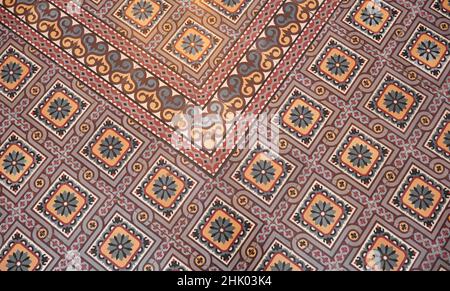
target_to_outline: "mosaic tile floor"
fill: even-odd
[[[137,0],[0,0],[0,270],[363,270],[450,270],[450,39],[450,4],[449,0]],[[235,135],[237,124],[248,114],[274,116],[269,123],[280,130],[276,153],[269,145],[257,142],[245,148],[228,147],[244,138],[245,130]],[[186,127],[194,113],[215,117],[214,123],[200,123],[196,130]]]

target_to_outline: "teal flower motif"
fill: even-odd
[[[6,266],[8,271],[29,271],[31,264],[31,260],[28,254],[24,252],[21,251],[17,251],[8,257],[7,262],[7,266]]]
[[[64,191],[56,197],[53,207],[56,210],[57,214],[62,216],[67,217],[76,211],[77,206],[79,202],[78,201],[74,193],[68,192],[69,191]]]
[[[425,40],[420,43],[417,49],[419,55],[424,58],[428,61],[432,60],[436,60],[439,55],[441,51],[441,50],[436,43],[429,40]]]
[[[120,154],[124,146],[123,144],[118,137],[113,136],[109,135],[107,138],[103,139],[99,147],[100,147],[100,152],[103,158],[109,159],[111,160],[117,158]]]
[[[191,55],[195,55],[202,51],[205,44],[203,40],[199,35],[193,34],[191,33],[186,36],[182,39],[182,43],[181,46],[186,53]]]
[[[152,4],[148,1],[144,0],[138,1],[140,2],[135,3],[132,9],[133,16],[137,19],[141,20],[140,21],[148,19],[153,15],[153,11],[154,11]]]
[[[355,144],[350,150],[348,154],[348,158],[352,164],[354,166],[360,168],[366,167],[367,166],[371,163],[373,154],[372,154],[367,146],[360,144]]]
[[[330,204],[326,202],[320,201],[316,203],[312,206],[312,207],[310,216],[316,224],[322,227],[326,227],[332,224],[335,219],[335,216],[336,212],[331,204]]]
[[[134,246],[128,235],[120,234],[118,234],[111,238],[108,244],[108,248],[109,254],[117,260],[121,261],[125,259],[129,256],[130,256],[133,246]]]
[[[361,18],[366,25],[370,26],[375,26],[380,24],[383,18],[383,16],[382,11],[377,6],[370,6],[370,5],[361,10]]]
[[[168,176],[160,176],[154,184],[153,189],[152,189],[156,196],[160,199],[165,201],[173,197],[175,194],[178,188],[175,181],[172,177]]]
[[[291,111],[290,115],[290,119],[293,124],[300,128],[306,128],[311,125],[311,124],[313,120],[313,115],[311,111],[308,107],[302,106],[297,106]]]
[[[344,56],[336,54],[333,54],[335,55],[329,57],[327,61],[327,68],[331,74],[339,76],[343,75],[349,71],[349,67],[350,65],[348,61]]]
[[[47,111],[48,113],[51,117],[52,118],[56,120],[62,120],[66,118],[70,113],[72,109],[72,107],[68,100],[67,100],[63,98],[56,98],[58,99],[52,101]]]
[[[388,92],[385,97],[384,104],[386,107],[390,112],[399,113],[406,109],[407,104],[407,100],[406,96],[402,93],[398,91],[393,90],[389,92]]]
[[[430,189],[431,188],[421,185],[417,186],[411,190],[409,200],[417,209],[426,210],[430,208],[433,204],[434,200],[434,195]]]
[[[2,165],[3,169],[11,175],[16,175],[23,171],[27,161],[25,157],[21,152],[17,151],[11,151],[5,158]]]
[[[0,75],[2,80],[7,83],[13,83],[18,81],[16,80],[19,80],[23,73],[23,70],[19,63],[14,62],[10,62],[3,67]]]
[[[398,263],[398,257],[399,257],[395,250],[391,247],[382,244],[374,250],[372,259],[376,270],[385,271],[390,271],[394,269],[397,265]]]
[[[275,177],[275,169],[270,161],[265,160],[261,160],[254,164],[251,174],[254,179],[255,179],[257,183],[262,184],[267,184],[273,181]]]
[[[225,243],[229,241],[232,237],[234,233],[235,227],[234,227],[229,219],[221,217],[219,217],[212,222],[210,228],[209,233],[215,242],[221,243]]]
[[[279,261],[278,262],[274,264],[271,268],[271,271],[280,271],[284,272],[287,271],[292,271],[293,269],[291,265],[285,262]]]

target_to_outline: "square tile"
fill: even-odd
[[[257,144],[249,153],[232,176],[234,180],[243,186],[267,204],[271,203],[273,199],[286,182],[289,177],[295,169],[295,166],[276,154],[266,148],[260,144]]]
[[[430,231],[434,229],[437,223],[440,219],[444,211],[447,207],[450,199],[450,190],[424,171],[413,165],[410,169],[391,199],[389,203],[415,221]]]
[[[450,47],[449,40],[445,37],[439,34],[422,24],[419,24],[408,41],[407,43],[401,51],[400,55],[401,57],[431,76],[437,79],[441,76],[446,69],[450,59]]]
[[[194,71],[198,71],[207,60],[214,50],[215,50],[222,40],[204,27],[190,18],[188,18],[165,47],[165,50],[191,67]]]
[[[83,147],[80,153],[93,163],[100,169],[112,178],[116,177],[140,146],[142,142],[130,134],[117,124],[110,119],[108,117],[89,141],[86,146]]]
[[[314,140],[329,118],[332,113],[332,111],[322,104],[303,94],[297,88],[293,90],[290,98],[281,106],[274,119],[273,122],[299,142],[306,147],[310,147]]]
[[[412,266],[419,253],[415,249],[379,224],[376,224],[358,252],[358,254],[352,262],[353,266],[362,271],[408,271]]]
[[[280,242],[275,240],[270,247],[269,250],[265,255],[261,261],[258,266],[257,271],[315,271],[316,269],[302,259]]]
[[[195,241],[201,245],[222,262],[228,265],[251,232],[254,228],[255,224],[219,198],[215,198],[213,202],[205,212],[205,214],[199,221],[195,227],[191,232],[189,236]]]
[[[97,202],[98,198],[86,190],[74,179],[66,173],[64,171],[56,181],[34,207],[34,211],[40,215],[64,235],[68,238],[72,234],[93,207],[93,205]]]
[[[17,193],[42,163],[47,159],[18,135],[14,131],[0,147],[0,184],[9,189],[15,194]]]
[[[161,157],[156,164],[151,168],[149,172],[132,193],[153,209],[164,218],[170,221],[174,215],[194,188],[197,182],[184,173],[171,163]]]
[[[392,27],[400,14],[400,11],[385,1],[380,0],[376,1],[370,0],[357,0],[346,16],[344,20],[346,23],[352,26],[378,43],[380,43]]]
[[[9,46],[4,52],[0,54],[0,94],[12,101],[16,98],[19,93],[30,83],[37,74],[41,68],[36,63],[32,62],[29,58],[22,54],[19,50],[12,46]]]
[[[334,194],[322,184],[316,181],[312,186],[300,203],[300,204],[290,219],[295,224],[314,237],[323,244],[329,248],[332,248],[343,229],[346,225],[355,211],[355,207],[341,198]]]
[[[387,74],[383,79],[375,93],[368,102],[365,107],[372,111],[383,119],[397,127],[400,131],[405,132],[411,122],[414,118],[426,98],[424,95],[418,92],[391,75]]]
[[[90,105],[91,104],[75,93],[67,86],[58,80],[53,87],[44,95],[43,99],[35,105],[29,115],[36,119],[60,139],[64,138],[69,131]]]
[[[369,188],[376,176],[390,155],[392,151],[384,145],[363,131],[353,126],[352,126],[334,153],[329,160],[330,163],[367,188]]]
[[[115,12],[114,16],[133,29],[142,35],[147,37],[157,25],[165,14],[173,6],[166,1],[158,0],[125,0],[118,8]]]
[[[46,269],[49,264],[53,259],[44,251],[39,247],[28,237],[18,230],[16,230],[10,238],[4,243],[3,247],[0,251],[0,271],[42,271]]]
[[[110,270],[133,270],[151,246],[153,245],[154,241],[148,237],[142,232],[119,214],[115,214],[113,218],[102,232],[98,238],[90,248],[88,254],[107,269]]]
[[[426,147],[435,153],[442,157],[448,161],[450,161],[450,110],[445,110],[440,120],[439,121],[435,130],[426,143]]]
[[[316,75],[341,92],[346,93],[353,84],[355,80],[362,70],[368,61],[368,60],[345,46],[331,37],[308,69],[312,73]]]
[[[234,22],[238,21],[242,15],[246,10],[252,1],[250,0],[206,0],[205,2],[212,7],[217,11],[228,19]]]

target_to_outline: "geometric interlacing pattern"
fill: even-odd
[[[0,270],[347,270],[450,270],[450,3],[446,0],[419,1],[355,0],[201,0],[85,0],[80,5],[68,0],[0,0]],[[229,121],[250,113],[271,115],[269,123],[279,129],[278,152],[258,141],[244,149],[220,147],[231,139]],[[219,131],[223,140],[214,141],[207,138],[182,149],[173,146],[172,137],[187,133],[183,126],[195,107],[203,114],[217,114],[217,125],[202,124],[201,130],[206,136]]]

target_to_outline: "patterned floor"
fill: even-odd
[[[450,2],[446,0],[107,0],[0,0],[0,270],[402,270],[450,270],[450,39]],[[269,123],[281,130],[276,153],[269,145],[258,142],[246,148],[226,147],[242,139],[245,131],[235,134],[238,122],[250,113],[274,116]],[[194,129],[187,126],[194,113],[214,117],[215,123],[202,122]]]

